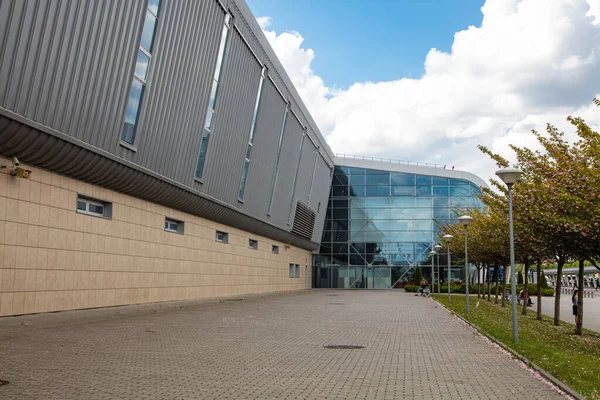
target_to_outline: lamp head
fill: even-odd
[[[448,234],[447,234],[443,236],[443,238],[446,242],[450,242],[454,237],[452,235]]]
[[[441,250],[444,247],[438,244],[437,244],[433,246],[434,250],[437,251]]]
[[[519,169],[515,168],[506,168],[496,171],[496,175],[509,187],[511,187],[519,178],[523,173],[523,171]]]
[[[436,251],[431,250],[429,253],[429,255],[433,256],[433,255],[437,254]]]
[[[458,218],[460,224],[466,227],[472,222],[473,218],[467,215],[464,215]]]

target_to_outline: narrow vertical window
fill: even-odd
[[[124,124],[122,130],[121,139],[125,144],[133,145],[135,141],[138,120],[146,82],[147,74],[151,59],[151,55],[158,18],[160,0],[149,0],[139,46],[133,79],[126,108]]]
[[[220,77],[222,70],[224,58],[226,50],[231,23],[231,15],[226,13],[218,53],[209,100],[208,108],[206,114],[201,140],[195,175],[196,179],[202,179],[204,166],[205,163],[209,140],[212,130],[212,123],[216,108],[216,104]]]
[[[272,178],[268,203],[267,213],[270,217],[272,210],[272,205],[275,187],[277,178],[281,152],[284,135],[288,114],[290,110],[290,105],[289,101],[286,105],[286,107],[282,124],[278,146],[276,158],[276,162]]]
[[[260,106],[260,102],[264,80],[266,76],[266,69],[267,68],[263,67],[261,73],[255,104],[253,118],[251,126],[246,154],[240,183],[238,196],[238,200],[243,200],[248,171],[253,144],[253,140],[256,126],[258,113]]]

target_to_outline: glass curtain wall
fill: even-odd
[[[446,221],[454,218],[452,208],[482,207],[477,195],[481,193],[480,189],[470,181],[416,174],[337,166],[334,173],[320,250],[313,260],[313,287],[326,288],[386,288],[397,287],[412,276],[415,266],[431,267],[430,250],[439,233],[436,221]]]

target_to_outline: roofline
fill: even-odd
[[[467,180],[481,188],[489,188],[485,181],[476,175],[469,172],[458,170],[451,170],[432,164],[426,164],[403,162],[399,161],[387,160],[357,156],[352,156],[352,159],[347,156],[339,157],[334,157],[334,165],[359,168],[365,168],[383,170],[393,172],[399,172],[450,178]]]
[[[263,31],[249,7],[244,0],[228,0],[236,5],[239,11],[248,24],[266,55],[274,66],[286,86],[286,88],[292,96],[301,112],[316,135],[320,145],[326,152],[333,161],[334,154],[329,146],[315,121],[288,75],[271,46]]]

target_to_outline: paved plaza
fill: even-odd
[[[594,298],[584,298],[583,313],[584,311],[583,324],[584,328],[600,333],[600,291],[594,291]],[[571,294],[562,294],[561,298],[560,319],[569,323],[574,324],[574,317],[572,313],[572,309]],[[551,317],[554,317],[554,311],[555,297],[542,297],[542,313]],[[537,305],[535,305],[531,308],[534,313],[537,309]],[[535,297],[531,298],[536,301]]]
[[[512,399],[525,396],[530,400],[563,398],[548,384],[535,377],[509,356],[428,298],[415,297],[402,291],[349,291],[310,290],[279,295],[253,296],[219,301],[183,302],[0,318],[0,379],[11,382],[0,388],[0,399],[405,399]],[[326,349],[327,345],[365,346],[360,349]]]

